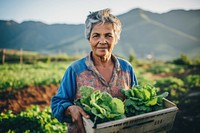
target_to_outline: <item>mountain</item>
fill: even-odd
[[[128,57],[131,52],[134,52],[138,58],[143,58],[147,56],[145,55],[152,54],[156,59],[168,60],[179,57],[183,52],[191,57],[199,57],[200,49],[200,10],[173,10],[166,13],[158,14],[147,11],[137,8],[130,11],[124,14],[118,16],[122,23],[122,30],[121,37],[113,52],[121,56]],[[90,47],[87,41],[84,37],[84,24],[75,25],[71,24],[58,24],[48,25],[44,23],[40,22],[30,21],[26,21],[21,23],[17,23],[11,20],[10,21],[0,20],[0,48],[20,49],[29,50],[45,53],[53,53],[64,52],[70,55],[75,55],[90,52]]]
[[[59,47],[59,44],[64,42],[73,41],[72,39],[73,38],[74,38],[76,42],[76,38],[82,38],[85,36],[79,33],[83,33],[84,29],[84,25],[77,25],[57,24],[49,25],[39,22],[27,21],[19,24],[13,21],[0,21],[0,31],[2,35],[1,34],[0,41],[0,48],[13,48],[17,49],[21,48],[25,50],[32,50],[41,52],[44,51],[48,51],[49,48],[54,47]]]
[[[185,53],[189,55],[194,57],[200,53],[200,14],[200,10],[194,11],[175,10],[167,13],[161,14],[152,13],[150,12],[139,9],[135,9],[118,17],[122,20],[124,26],[123,29],[121,41],[118,43],[121,45],[125,45],[123,53],[128,52],[126,47],[131,46],[131,48],[134,48],[135,52],[139,57],[144,57],[147,53],[152,54],[156,57],[162,59],[170,59],[178,56],[182,53]]]

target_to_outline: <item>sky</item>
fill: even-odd
[[[156,13],[163,13],[167,12],[171,10],[181,9],[188,10],[193,10],[200,9],[200,0],[0,0],[0,20],[13,20],[19,23],[26,21],[40,21],[49,24],[53,24],[57,23],[62,24],[83,24],[86,18],[90,11],[95,11],[100,10],[106,8],[110,8],[113,15],[119,15],[127,12],[135,8],[140,8],[144,10],[149,11]]]

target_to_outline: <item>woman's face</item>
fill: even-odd
[[[94,26],[91,32],[91,34],[89,40],[89,42],[91,46],[93,53],[94,56],[101,57],[109,57],[111,54],[115,44],[116,44],[116,39],[117,39],[114,33],[113,25],[110,23],[99,23],[95,25]]]

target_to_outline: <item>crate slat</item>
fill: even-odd
[[[83,122],[87,133],[128,133],[132,132],[136,133],[147,132],[152,132],[167,131],[172,129],[173,125],[178,109],[176,105],[170,101],[166,99],[164,99],[164,103],[165,109],[160,110],[143,114],[135,116],[108,122],[97,124],[94,129],[94,123],[89,119],[87,119],[83,118]]]

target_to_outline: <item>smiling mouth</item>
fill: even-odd
[[[97,49],[109,49],[106,47],[97,47]]]

